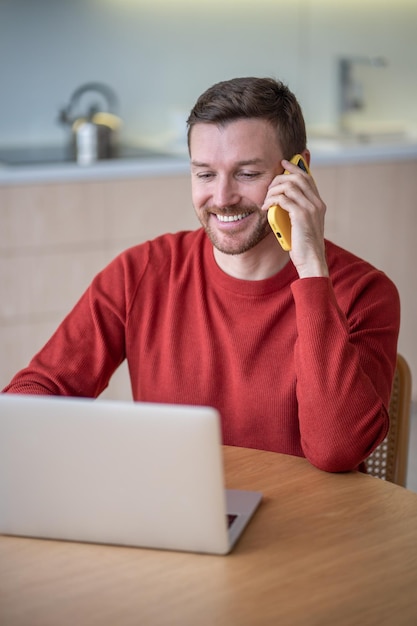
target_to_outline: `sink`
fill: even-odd
[[[0,149],[0,163],[9,166],[20,166],[65,163],[75,162],[75,161],[68,146],[27,146],[29,147],[9,148]],[[115,159],[142,159],[166,157],[167,153],[158,152],[147,148],[134,146],[125,146],[121,145],[118,150]]]
[[[417,139],[417,135],[404,129],[402,125],[394,123],[369,123],[356,124],[350,128],[343,130],[336,128],[313,128],[308,129],[308,136],[309,142],[315,146],[326,147],[330,149],[334,146],[358,146],[390,144],[405,144],[416,143]]]
[[[358,146],[406,143],[415,142],[412,138],[404,133],[381,134],[367,133],[362,132],[356,133],[339,133],[337,132],[333,134],[308,134],[309,144],[331,148],[333,146]]]

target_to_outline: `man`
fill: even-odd
[[[115,369],[127,358],[134,400],[215,406],[221,412],[224,443],[305,456],[317,467],[331,472],[357,469],[386,435],[388,427],[387,409],[395,365],[399,320],[399,301],[396,288],[383,273],[324,239],[324,205],[312,177],[288,161],[297,152],[309,160],[303,116],[294,95],[282,84],[271,79],[239,78],[214,85],[199,98],[188,119],[193,203],[203,229],[162,236],[124,252],[99,274],[47,344],[4,390],[10,392],[97,397],[102,392]],[[292,223],[292,250],[288,253],[280,247],[267,221],[267,209],[276,203],[288,212]]]

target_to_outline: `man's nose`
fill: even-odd
[[[232,206],[240,201],[240,196],[238,192],[237,186],[237,182],[227,177],[221,178],[219,177],[216,181],[216,186],[214,191],[213,198],[215,206],[219,208],[223,208],[228,206]]]

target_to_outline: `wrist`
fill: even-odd
[[[296,266],[297,271],[300,278],[309,278],[322,277],[329,278],[329,272],[328,267],[326,262],[321,262],[317,261],[304,264],[300,266]]]

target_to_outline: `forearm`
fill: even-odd
[[[389,426],[387,410],[390,395],[395,362],[399,312],[396,311],[395,302],[391,302],[391,312],[384,322],[380,314],[384,308],[383,303],[374,302],[359,323],[359,316],[353,314],[349,320],[337,304],[331,282],[325,279],[318,279],[322,282],[293,286],[297,304],[297,320],[298,336],[295,353],[300,432],[303,451],[313,464],[328,471],[344,471],[356,468],[371,452],[385,436]]]
[[[10,382],[2,391],[2,393],[24,394],[37,395],[50,395],[54,396],[63,395],[72,395],[64,393],[64,390],[55,385],[51,379],[47,376],[43,376],[37,369],[36,364],[33,368],[29,365],[28,367],[20,371],[14,376]]]

